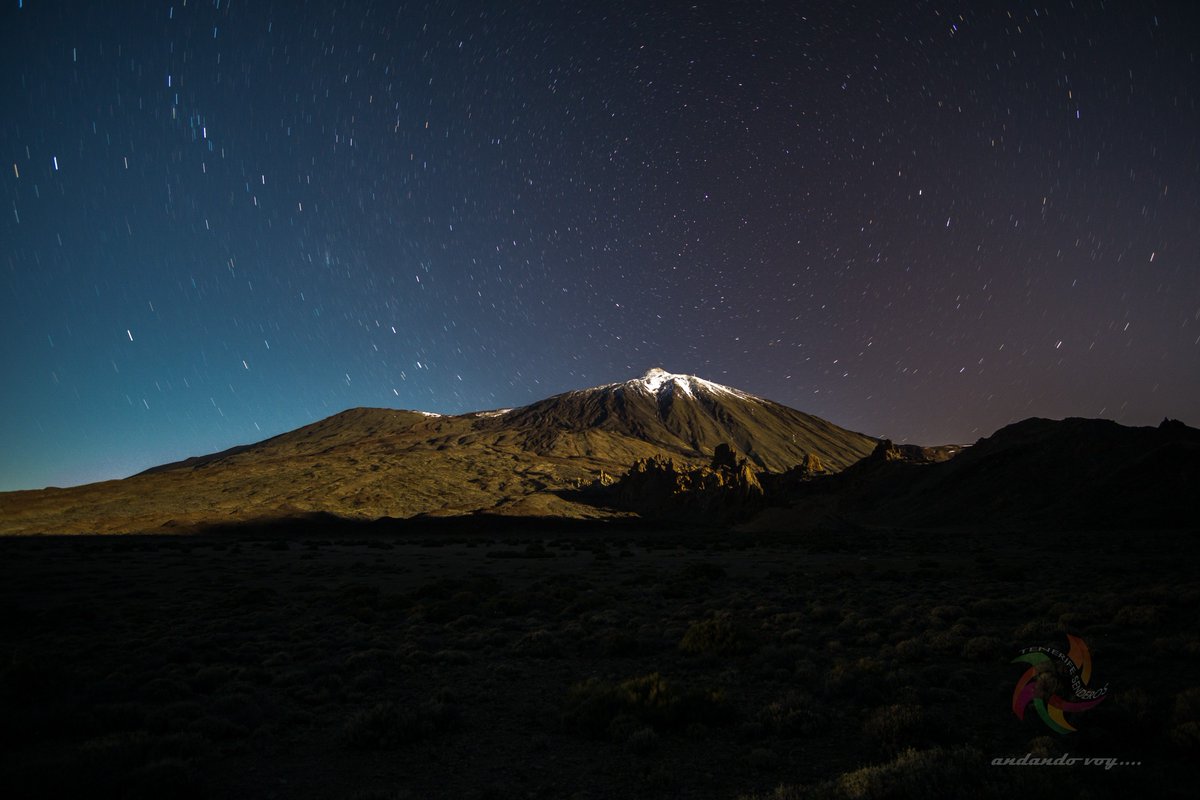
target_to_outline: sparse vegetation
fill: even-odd
[[[1096,539],[1085,560],[1071,542],[1037,539],[1039,557],[1078,559],[1056,573],[1053,588],[980,577],[979,537],[956,540],[901,533],[736,540],[665,531],[648,536],[305,539],[280,548],[259,540],[171,539],[0,540],[0,735],[0,780],[13,797],[161,797],[165,796],[554,797],[586,778],[595,799],[668,796],[782,798],[1104,796],[1120,791],[1179,797],[1200,748],[1200,693],[1192,671],[1200,629],[1190,610],[1200,595],[1189,541],[1154,536]],[[1022,723],[1008,709],[1021,666],[1010,661],[1023,646],[1066,647],[1065,627],[1089,641],[1094,683],[1111,689],[1105,703],[1075,718],[1078,734],[1054,735],[1032,714]],[[1001,769],[988,763],[995,756],[1128,756],[1144,764],[1127,769]],[[933,581],[918,566],[935,552],[939,571]],[[1003,540],[1003,547],[1030,548],[1031,542]]]
[[[347,718],[343,728],[342,738],[348,747],[361,750],[388,750],[422,741],[452,729],[459,719],[458,712],[449,695],[442,694],[437,697],[419,702],[403,704],[395,701],[382,702],[354,712]]]
[[[694,724],[704,725],[725,724],[732,719],[732,711],[720,690],[691,688],[679,689],[656,672],[624,681],[618,684],[593,678],[573,686],[567,696],[562,719],[566,728],[593,736],[605,735],[623,740],[644,727],[659,730],[679,729]]]
[[[863,732],[868,739],[873,742],[885,752],[893,753],[923,745],[929,732],[930,724],[922,707],[910,704],[895,704],[881,707],[872,712],[863,725]]]
[[[681,652],[696,655],[732,655],[748,653],[755,649],[756,643],[754,636],[746,624],[728,613],[720,613],[708,619],[697,622],[689,626],[679,645]]]

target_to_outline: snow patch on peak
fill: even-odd
[[[695,397],[698,392],[705,392],[713,394],[723,394],[749,400],[760,400],[755,396],[715,383],[691,375],[670,373],[656,366],[640,378],[627,382],[626,385],[658,395],[661,391],[678,389],[689,397]]]
[[[651,368],[639,381],[649,392],[656,393],[666,383],[678,377],[683,377],[673,375],[660,368]]]
[[[444,415],[438,413],[425,411],[418,411],[417,413],[429,418],[439,418]]]
[[[495,418],[509,413],[514,409],[508,408],[489,411],[477,412],[473,416],[480,418]]]

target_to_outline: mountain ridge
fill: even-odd
[[[881,442],[875,453],[826,481],[807,485],[778,506],[745,524],[746,530],[796,530],[826,526],[1037,530],[1175,528],[1195,526],[1191,496],[1200,481],[1200,431],[1175,420],[1165,420],[1158,426],[1128,427],[1110,420],[1073,417],[1057,420],[1032,417],[1005,426],[948,459],[930,462]]]
[[[707,463],[717,444],[728,442],[740,456],[765,469],[785,469],[813,452],[834,470],[850,465],[874,448],[875,439],[785,406],[693,376],[672,374],[656,368],[630,381],[570,391],[522,407],[443,416],[421,411],[352,408],[268,439],[154,467],[126,479],[70,488],[0,494],[0,533],[126,532],[184,528],[211,522],[226,523],[256,518],[325,513],[361,520],[484,513],[589,518],[622,515],[565,499],[562,492],[588,483],[603,471],[624,471],[634,460],[665,454],[693,463]]]

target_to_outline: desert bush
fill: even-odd
[[[732,720],[732,712],[720,691],[695,689],[679,689],[670,684],[657,672],[615,684],[595,678],[575,685],[568,692],[562,717],[563,727],[593,736],[608,735],[623,739],[635,731],[628,729],[635,725],[661,730],[683,728],[695,723],[705,725],[724,724]]]
[[[201,774],[193,761],[177,757],[170,757],[149,762],[134,769],[120,782],[124,785],[120,795],[131,800],[140,798],[155,799],[168,797],[184,799],[203,796],[203,788],[200,780]]]
[[[341,586],[333,592],[329,600],[329,608],[334,611],[364,622],[370,622],[374,620],[376,611],[380,608],[380,591],[378,587],[357,583],[349,583]]]
[[[1157,705],[1144,689],[1135,687],[1117,693],[1114,699],[1116,708],[1121,713],[1123,727],[1130,727],[1142,733],[1147,733],[1156,726],[1158,711]]]
[[[1057,623],[1044,619],[1035,619],[1018,626],[1013,632],[1013,636],[1017,641],[1024,642],[1044,638],[1054,638],[1060,632]]]
[[[920,706],[907,704],[887,705],[874,710],[863,724],[863,733],[885,752],[892,753],[923,744],[926,740],[929,726],[924,710]]]
[[[1172,712],[1172,719],[1176,722],[1200,722],[1200,687],[1191,687],[1177,694],[1174,701]]]
[[[711,583],[726,577],[726,571],[722,566],[709,562],[695,562],[689,564],[680,572],[679,580],[690,583]]]
[[[838,660],[825,674],[825,690],[831,694],[838,695],[853,695],[862,700],[869,700],[879,695],[882,689],[878,684],[878,678],[884,671],[883,664],[875,658],[863,657],[852,661]]]
[[[725,569],[719,565],[707,562],[694,562],[686,566],[677,574],[666,581],[663,587],[663,595],[668,598],[676,598],[696,596],[711,591],[714,584],[726,577]]]
[[[513,653],[536,658],[545,658],[560,657],[564,655],[564,647],[553,634],[545,630],[537,630],[526,633],[516,640],[512,646]]]
[[[930,633],[924,638],[924,645],[928,653],[948,654],[957,650],[961,647],[962,637],[948,630],[946,631],[938,631]]]
[[[140,693],[144,699],[151,701],[164,702],[191,697],[194,693],[182,683],[174,678],[161,677],[150,680],[142,686]],[[175,674],[182,674],[182,669]]]
[[[993,598],[981,598],[970,603],[969,608],[970,612],[978,617],[994,617],[1002,615],[1006,613],[1010,610],[1010,603],[1005,600]]]
[[[1164,615],[1162,607],[1157,605],[1124,606],[1115,614],[1114,623],[1120,626],[1135,627],[1141,628],[1146,627],[1154,627],[1162,623]]]
[[[190,681],[191,688],[198,692],[210,692],[232,681],[240,676],[242,669],[233,667],[220,665],[202,667],[195,672]]]
[[[780,786],[765,795],[744,796],[738,800],[955,800],[967,796],[982,800],[999,800],[1009,797],[1014,785],[1020,783],[1009,779],[1021,777],[1011,772],[980,777],[980,768],[988,762],[979,751],[965,747],[951,749],[906,750],[891,761],[845,773],[835,779],[811,786]]]
[[[396,657],[392,651],[376,647],[370,647],[365,649],[353,651],[346,656],[342,664],[348,669],[354,671],[370,668],[389,669],[395,665]]]
[[[917,661],[923,658],[927,655],[927,650],[919,638],[911,638],[897,642],[894,648],[895,657],[903,661]]]
[[[822,603],[817,601],[809,602],[807,610],[809,618],[812,622],[823,623],[830,623],[841,618],[837,608],[831,605]]]
[[[794,690],[765,705],[757,718],[765,729],[781,737],[797,737],[810,736],[827,729],[832,720],[826,708],[809,694]]]
[[[891,761],[881,765],[866,767],[840,776],[834,783],[838,795],[850,798],[912,798],[961,797],[962,786],[979,784],[978,774],[979,766],[985,761],[977,751],[965,748],[946,750],[935,748],[928,750],[907,750]]]
[[[156,708],[144,716],[146,728],[151,731],[159,733],[185,729],[192,721],[202,716],[203,710],[199,703],[192,701],[176,701]]]
[[[38,702],[38,698],[56,692],[58,686],[70,684],[71,676],[64,666],[48,656],[27,652],[11,652],[6,659],[0,659],[0,700],[6,704],[13,703],[29,704]]]
[[[752,769],[767,771],[776,768],[779,764],[780,759],[776,752],[768,748],[757,747],[750,750],[746,757],[746,762]]]
[[[191,732],[154,736],[145,731],[131,731],[110,734],[86,741],[79,748],[79,767],[86,775],[93,776],[98,780],[116,779],[152,762],[166,759],[203,757],[213,751],[211,746],[201,735]]]
[[[1063,754],[1063,744],[1060,737],[1044,735],[1035,737],[1029,741],[1025,749],[1031,756],[1042,758],[1050,758],[1057,757]]]
[[[601,654],[607,656],[626,656],[636,654],[641,648],[641,643],[635,635],[624,629],[618,628],[612,628],[601,631],[592,637],[591,642],[595,649]]]
[[[1190,721],[1172,726],[1168,734],[1168,739],[1173,747],[1185,755],[1194,758],[1200,754],[1200,722]]]
[[[969,639],[964,645],[962,651],[963,657],[969,660],[983,661],[995,659],[1002,655],[1004,647],[1002,642],[997,638],[989,636],[977,636]]]
[[[628,745],[631,751],[639,755],[646,755],[655,751],[660,745],[660,737],[654,729],[649,727],[643,727],[633,732],[628,739]]]
[[[126,731],[144,727],[148,714],[147,707],[138,703],[126,702],[100,704],[93,709],[99,727],[106,731]]]
[[[709,619],[694,623],[685,632],[680,642],[679,649],[686,653],[696,655],[728,655],[746,653],[754,651],[756,643],[751,631],[744,623],[728,614],[720,614]]]
[[[278,594],[275,589],[268,587],[250,587],[242,586],[229,593],[224,602],[226,606],[242,609],[256,609],[270,604],[277,599]]]
[[[434,652],[430,657],[432,661],[444,664],[455,665],[468,665],[473,660],[471,655],[463,650],[445,649]],[[383,674],[375,670],[371,670],[356,677],[353,684],[358,689],[370,677],[376,687],[383,684]],[[378,675],[378,681],[373,680]]]
[[[419,704],[403,704],[395,702],[386,702],[356,711],[344,722],[341,738],[349,748],[361,750],[382,750],[391,749],[425,740],[453,729],[458,722],[459,714],[450,697],[444,693]]]
[[[1163,734],[1171,710],[1140,687],[1133,687],[1115,692],[1096,710],[1096,719],[1088,723],[1089,727],[1104,722],[1103,726],[1112,745],[1126,752],[1142,751],[1149,747],[1152,740]]]
[[[227,718],[213,715],[208,715],[197,720],[189,727],[192,731],[215,743],[225,743],[245,738],[251,733],[247,728]]]
[[[146,762],[151,756],[151,751],[154,746],[154,738],[144,730],[112,733],[86,741],[80,747],[80,766],[89,773],[106,772],[110,774],[119,774],[124,773]]]

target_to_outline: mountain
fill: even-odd
[[[601,472],[622,473],[636,460],[666,455],[684,463],[707,464],[719,443],[730,443],[737,456],[762,469],[781,471],[814,455],[832,472],[846,467],[873,451],[877,440],[765,399],[696,377],[654,369],[637,379],[557,395],[524,407],[449,416],[414,411],[356,408],[264,441],[156,467],[129,478],[77,487],[0,494],[0,533],[49,533],[167,531],[261,519],[300,518],[319,513],[364,520],[386,517],[447,516],[481,513],[578,518],[609,516],[615,512],[567,499],[567,491],[592,482]]]
[[[1180,528],[1195,527],[1194,490],[1200,483],[1200,431],[1170,419],[1155,427],[1127,427],[1108,420],[1073,418],[1058,420],[1032,418],[1006,426],[948,459],[936,448],[901,449],[882,441],[872,455],[828,480],[805,485],[745,526],[757,530],[795,530],[801,528],[845,526],[1034,530]]]
[[[547,455],[614,458],[625,468],[635,459],[660,454],[707,461],[719,444],[730,443],[737,454],[763,470],[784,471],[814,452],[834,471],[847,467],[874,449],[875,440],[843,429],[822,419],[752,395],[693,376],[672,374],[656,368],[637,379],[558,395],[491,419],[490,426],[520,432],[522,446],[529,451]]]

